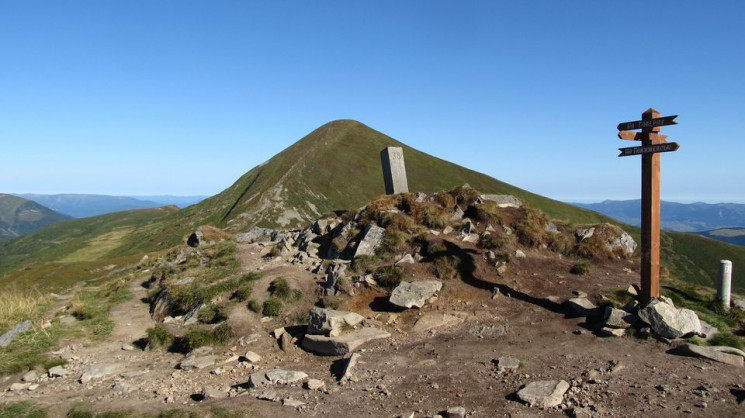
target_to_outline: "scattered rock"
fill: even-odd
[[[526,258],[526,254],[521,250],[519,249],[515,251],[515,257],[518,258]]]
[[[462,323],[464,319],[458,316],[448,313],[428,312],[421,316],[417,321],[412,329],[413,332],[424,332],[436,328],[450,326]]]
[[[18,335],[29,330],[32,325],[32,320],[26,320],[17,325],[10,330],[3,334],[0,338],[0,347],[4,348],[8,346],[16,337]]]
[[[401,282],[393,291],[389,299],[390,303],[396,306],[407,308],[415,307],[420,308],[425,304],[427,300],[442,288],[442,282],[438,280],[425,280],[414,282]]]
[[[282,405],[284,406],[298,408],[305,405],[305,403],[299,400],[297,400],[290,398],[286,398],[282,400]]]
[[[352,352],[364,344],[372,340],[389,338],[392,334],[375,328],[364,328],[362,329],[353,331],[339,336],[330,337],[309,334],[304,337],[302,343],[302,347],[312,352],[323,355],[343,355]]]
[[[117,382],[111,387],[114,392],[127,394],[133,392],[134,388],[129,384],[125,382]]]
[[[567,302],[572,311],[576,314],[582,316],[596,316],[600,313],[600,309],[593,303],[585,297],[578,297],[567,300]]]
[[[123,368],[121,364],[115,363],[105,363],[101,364],[96,364],[88,367],[78,380],[82,383],[86,383],[94,379],[99,379],[103,378],[108,377],[117,373]]]
[[[280,369],[273,369],[265,372],[266,379],[272,384],[285,384],[294,383],[298,381],[302,380],[308,377],[306,373],[298,371],[291,371]]]
[[[712,339],[714,335],[718,334],[719,330],[711,325],[704,321],[699,319],[700,324],[701,328],[698,335],[706,341],[708,341]]]
[[[47,373],[50,378],[63,377],[67,376],[69,373],[68,369],[67,371],[63,366],[55,366],[49,369],[48,369]]]
[[[347,360],[342,376],[340,378],[340,382],[344,383],[354,379],[353,372],[354,369],[361,356],[357,353],[355,353],[345,356]]]
[[[204,386],[200,394],[206,399],[223,399],[228,397],[228,391],[217,388],[210,386]]]
[[[635,324],[639,321],[639,317],[637,315],[631,314],[623,310],[607,306],[605,309],[605,326],[613,328],[629,328]]]
[[[688,309],[677,309],[671,304],[659,299],[654,299],[647,306],[639,311],[639,316],[645,323],[649,324],[653,331],[658,335],[665,338],[672,339],[699,333],[701,329],[701,325],[698,318],[694,312]]]
[[[74,324],[78,322],[77,318],[71,315],[63,315],[58,318],[58,321],[60,325],[70,325]]]
[[[701,357],[719,362],[736,366],[743,367],[744,363],[745,352],[731,347],[721,346],[700,346],[692,344],[685,344],[672,351],[677,354]]]
[[[501,373],[506,371],[517,370],[520,366],[520,360],[514,357],[508,356],[503,356],[496,359],[495,364],[496,362],[497,371]]]
[[[466,410],[465,407],[459,406],[458,407],[454,407],[448,408],[446,412],[447,416],[447,418],[465,418],[466,414]]]
[[[364,320],[365,317],[353,312],[340,311],[315,307],[310,310],[307,332],[310,334],[320,335],[324,334],[327,335],[332,331],[343,329],[345,326],[352,327],[357,325]]]
[[[267,239],[274,232],[270,229],[257,227],[254,226],[245,233],[236,234],[235,238],[236,242],[249,244],[260,240],[266,237]]]
[[[480,195],[480,201],[491,201],[496,203],[498,208],[507,208],[509,207],[514,208],[518,208],[522,207],[522,202],[516,197],[512,195],[482,194],[484,195]]]
[[[359,243],[355,252],[354,258],[364,255],[368,255],[373,256],[382,242],[385,233],[385,229],[373,224],[368,224],[365,228],[362,239]]]
[[[413,264],[416,262],[414,258],[411,254],[406,254],[400,259],[394,263],[394,265],[407,264]]]
[[[469,329],[468,333],[479,338],[493,338],[502,336],[507,333],[507,327],[502,324],[489,324],[487,325],[483,324],[481,325],[477,325]]]
[[[262,357],[258,354],[252,351],[247,351],[245,355],[244,356],[247,361],[251,363],[257,363],[261,361]]]
[[[538,381],[529,383],[522,389],[517,392],[518,398],[532,407],[549,408],[557,406],[562,403],[564,393],[569,389],[569,384],[563,380],[553,380],[549,381]]]
[[[24,382],[32,382],[38,379],[38,375],[36,371],[32,370],[28,372],[27,372],[22,376],[21,380]]]
[[[18,392],[27,390],[29,388],[30,384],[26,383],[22,383],[16,382],[10,385],[9,390],[12,392]]]
[[[322,390],[325,386],[325,382],[321,380],[317,379],[308,379],[305,384],[305,388],[309,390]]]
[[[598,335],[604,337],[621,337],[625,336],[626,330],[623,328],[604,327],[599,330]]]
[[[201,356],[197,355],[191,355],[181,361],[180,366],[181,369],[202,369],[214,365],[217,359],[214,355]]]

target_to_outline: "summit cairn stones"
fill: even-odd
[[[386,194],[390,195],[409,192],[404,161],[403,151],[401,147],[388,147],[381,151],[381,157],[385,186]]]

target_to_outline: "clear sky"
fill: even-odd
[[[745,1],[262,1],[115,0],[69,1],[0,0],[0,192],[212,195],[230,186],[237,178],[324,123],[336,119],[356,119],[411,146],[548,197],[571,201],[639,198],[640,157],[618,158],[617,148],[636,144],[615,138],[617,123],[638,119],[642,111],[655,106],[663,115],[678,114],[678,125],[662,128],[682,148],[662,155],[662,199],[676,201],[745,202]]]

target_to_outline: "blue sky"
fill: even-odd
[[[650,106],[666,115],[678,114],[679,125],[662,128],[682,148],[662,156],[662,199],[676,201],[745,202],[745,46],[745,2],[651,1],[357,1],[66,1],[0,0],[0,162],[0,192],[211,195],[223,190],[244,173],[331,119],[356,119],[411,146],[548,197],[571,201],[639,198],[640,157],[617,158],[617,148],[635,144],[615,138],[617,123],[636,119]]]

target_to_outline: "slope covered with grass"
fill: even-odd
[[[66,220],[71,219],[71,217],[54,211],[33,201],[12,195],[0,193],[0,241],[7,240],[30,233],[55,223]]]

